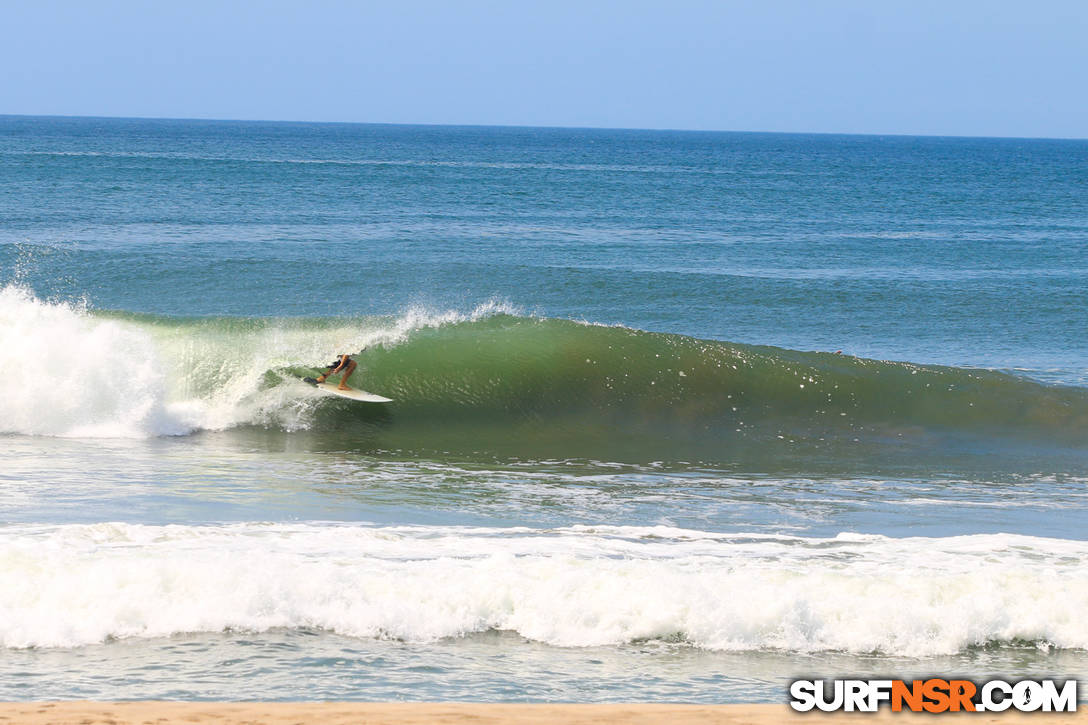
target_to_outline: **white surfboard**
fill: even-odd
[[[333,394],[341,397],[364,402],[381,403],[385,403],[392,402],[392,399],[357,389],[351,388],[344,390],[339,389],[336,384],[326,382],[315,383],[315,387],[325,392]]]

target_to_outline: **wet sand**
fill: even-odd
[[[895,713],[883,709],[879,714],[851,713],[795,713],[784,705],[551,704],[400,703],[233,703],[211,702],[68,702],[0,703],[0,723],[87,725],[158,725],[166,723],[213,723],[217,725],[358,725],[470,725],[512,724],[517,725],[590,725],[667,723],[671,725],[771,725],[783,723],[933,722],[931,714]],[[954,713],[941,716],[972,724],[999,723],[1010,725],[1017,723],[1088,723],[1088,708],[1076,713]]]

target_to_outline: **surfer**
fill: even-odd
[[[348,390],[349,388],[346,383],[348,379],[357,367],[356,361],[348,354],[341,354],[338,360],[328,366],[329,370],[316,379],[318,383],[323,383],[329,376],[342,372],[341,380],[338,386],[338,390]]]
[[[301,378],[304,382],[317,387],[327,393],[367,403],[390,403],[392,399],[356,388],[349,387],[346,382],[358,365],[351,354],[341,354],[334,362],[328,365],[326,371],[316,378],[308,377]],[[338,374],[342,375],[339,384],[336,388],[332,383],[326,383],[327,379]]]

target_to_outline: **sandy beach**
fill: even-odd
[[[513,723],[518,725],[559,724],[584,725],[668,723],[678,725],[713,723],[724,725],[766,725],[817,720],[824,723],[871,721],[882,722],[912,722],[930,719],[932,715],[883,711],[874,715],[855,713],[795,713],[784,705],[724,705],[592,704],[368,703],[98,702],[74,701],[66,702],[0,703],[0,722],[34,725],[142,725],[148,723],[214,723],[218,725],[276,725],[319,723],[323,725],[366,725],[481,724]],[[1076,713],[1046,713],[958,714],[959,718],[972,723],[1088,723],[1088,715],[1083,711]]]

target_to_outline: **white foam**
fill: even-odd
[[[391,637],[420,642],[492,629],[514,631],[530,639],[561,646],[613,645],[643,639],[681,639],[706,649],[875,652],[911,656],[953,653],[973,645],[1021,640],[1065,648],[1088,648],[1088,622],[1078,615],[1088,607],[1088,543],[1008,535],[897,539],[868,535],[845,535],[828,539],[682,531],[663,527],[584,527],[553,530],[305,524],[244,524],[221,526],[145,526],[116,524],[0,527],[0,646],[78,646],[121,637],[160,637],[182,632],[314,627],[357,637]]]
[[[91,319],[81,306],[43,303],[23,289],[11,285],[0,290],[0,432],[15,433],[99,437],[139,437],[150,431],[165,434],[185,433],[186,427],[168,414],[164,401],[165,384],[161,362],[151,339],[121,322]]]

